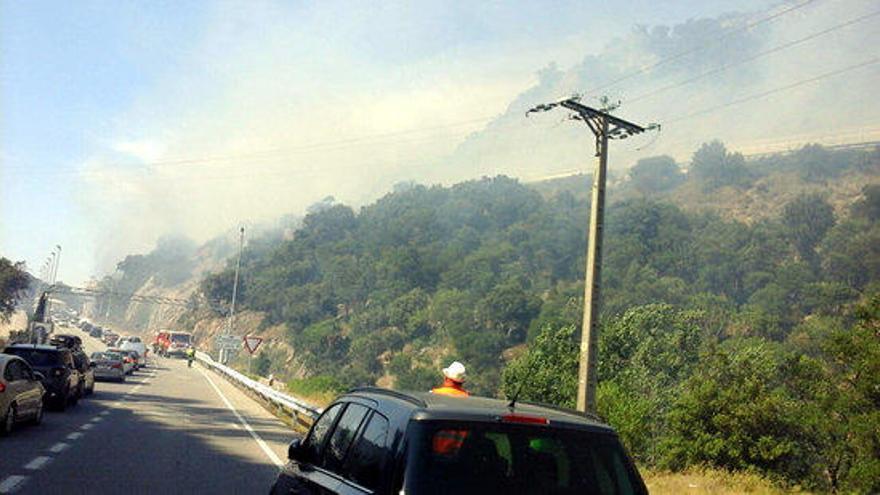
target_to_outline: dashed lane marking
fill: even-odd
[[[206,372],[199,368],[198,371],[200,372],[226,405],[233,413],[237,418],[243,427],[248,431],[251,436],[266,455],[276,466],[282,466],[283,464],[279,457],[274,453],[260,436],[254,430],[251,426],[235,408],[213,381],[211,379]]]
[[[110,411],[109,410],[105,410],[100,413],[101,416],[105,416],[109,415]]]
[[[37,470],[42,469],[50,460],[51,462],[51,457],[47,456],[40,456],[35,458],[23,467],[29,470]]]
[[[82,437],[84,433],[78,432],[74,432],[67,435],[66,439],[69,440],[76,440]]]
[[[90,420],[92,423],[96,423],[98,422],[103,421],[104,418],[97,416],[98,417],[94,417]]]
[[[94,425],[90,423],[87,423],[80,426],[79,430],[89,430],[93,428],[94,426]]]
[[[57,454],[63,451],[69,447],[69,444],[63,442],[59,442],[49,448],[50,451]]]
[[[0,494],[5,494],[12,493],[16,490],[27,480],[27,476],[15,475],[11,475],[0,481]]]

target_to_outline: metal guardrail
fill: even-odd
[[[198,351],[195,355],[196,360],[205,366],[221,375],[234,384],[256,395],[263,400],[275,407],[281,412],[289,416],[298,424],[307,427],[320,415],[323,409],[312,406],[250,378],[231,368],[215,361],[208,354]]]

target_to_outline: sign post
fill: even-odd
[[[251,336],[247,335],[243,337],[244,347],[250,354],[249,368],[251,373],[254,373],[253,367],[254,355],[258,347],[259,347],[263,340],[261,337]]]

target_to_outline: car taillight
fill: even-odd
[[[120,369],[122,368],[122,364],[120,363],[115,363],[111,365],[111,367],[116,369]]]
[[[531,424],[538,424],[545,425],[549,424],[549,419],[542,417],[532,416],[516,414],[509,414],[507,415],[503,415],[501,419],[506,422],[516,423]]]
[[[5,391],[6,387],[6,385],[2,382],[0,382],[0,393],[3,393]]]

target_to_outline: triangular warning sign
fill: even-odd
[[[253,354],[257,349],[264,339],[254,336],[244,336],[243,340],[246,349],[249,353]]]

